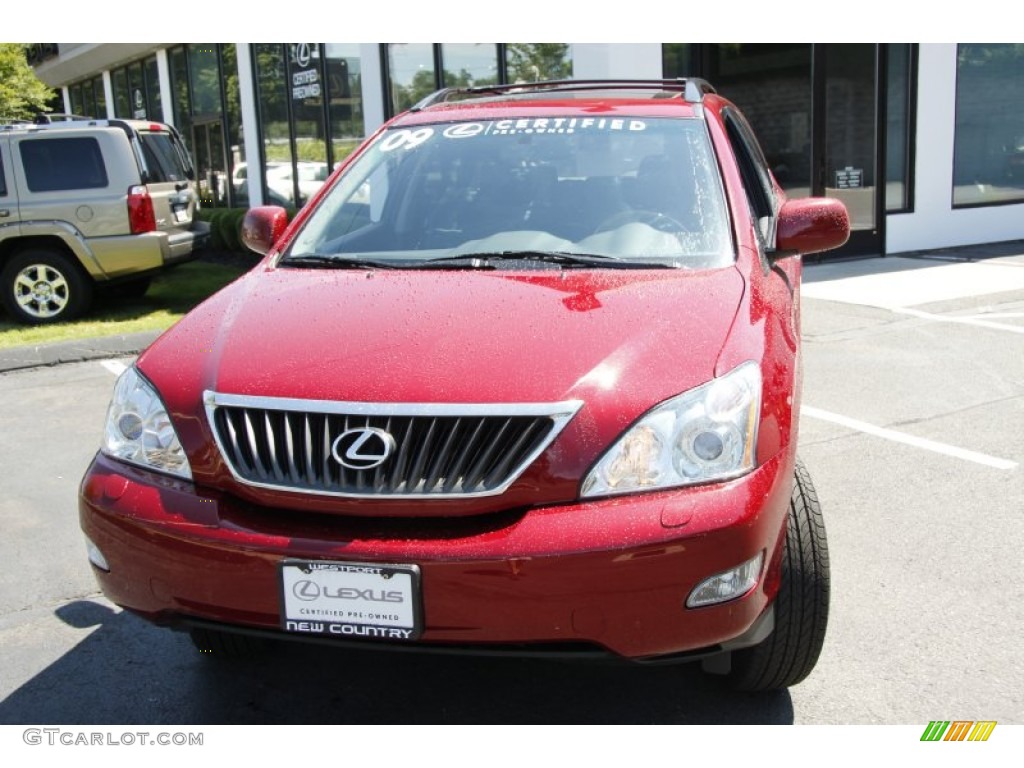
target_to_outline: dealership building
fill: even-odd
[[[94,117],[147,119],[175,124],[193,153],[205,206],[244,206],[264,202],[299,206],[360,141],[389,118],[440,87],[562,79],[655,79],[695,76],[705,78],[747,114],[780,183],[791,196],[826,195],[841,198],[850,210],[854,233],[837,255],[892,254],[1024,239],[1024,44],[710,44],[706,43],[298,44],[35,44],[29,58],[41,80],[62,90],[66,112]]]

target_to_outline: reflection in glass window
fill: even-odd
[[[498,83],[497,48],[495,44],[441,44],[443,68],[443,87],[468,87],[476,85],[490,85]]]
[[[365,134],[362,99],[361,70],[358,44],[330,44],[325,45],[326,88],[334,164],[340,163],[358,146]]]
[[[393,111],[397,113],[407,109],[436,90],[436,85],[433,48],[432,44],[389,44],[388,49],[389,78],[391,89],[391,100]]]
[[[505,48],[508,83],[567,79],[572,77],[572,63],[569,44],[560,43],[541,43],[537,44],[521,43],[508,43]]]
[[[955,206],[992,204],[1024,201],[1024,44],[960,44],[958,48],[953,184],[953,202]]]

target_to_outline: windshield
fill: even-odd
[[[483,256],[522,258],[539,254],[568,254],[691,269],[725,266],[734,260],[722,188],[704,124],[693,119],[547,117],[437,124],[387,130],[348,170],[312,214],[286,254],[283,262],[311,257],[403,266]]]

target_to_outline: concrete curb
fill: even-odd
[[[148,331],[139,333],[37,345],[0,349],[0,373],[17,370],[90,360],[112,358],[138,354],[156,339],[163,331]]]

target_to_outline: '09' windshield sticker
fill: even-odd
[[[389,152],[400,149],[412,149],[430,139],[434,134],[434,129],[429,127],[425,127],[416,130],[400,129],[392,132],[385,138],[381,142],[379,146],[381,152]]]

